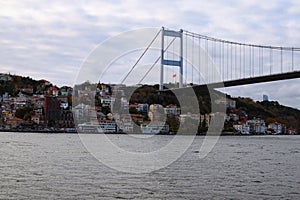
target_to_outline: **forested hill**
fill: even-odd
[[[249,98],[245,98],[240,97],[236,98],[231,98],[236,101],[236,105],[238,110],[242,110],[246,112],[248,114],[248,118],[252,119],[253,118],[261,118],[265,120],[267,124],[275,122],[286,124],[288,127],[300,130],[300,110],[282,105],[281,105],[276,101],[260,101],[262,102],[256,101],[256,102]]]
[[[4,93],[7,93],[12,96],[16,96],[20,90],[24,90],[22,92],[31,94],[40,93],[42,94],[42,90],[43,91],[47,90],[47,88],[52,86],[52,85],[49,81],[43,80],[35,80],[29,77],[25,77],[16,75],[6,74],[1,74],[0,72],[0,93],[1,97]],[[29,91],[32,90],[32,92]]]
[[[234,98],[228,95],[222,94],[221,92],[214,90],[209,91],[207,88],[197,88],[197,86],[194,90],[199,102],[199,106],[201,114],[207,114],[211,112],[211,96],[215,99],[225,97],[236,101],[236,109],[227,109],[227,114],[236,114],[240,116],[243,114],[247,114],[247,119],[252,119],[259,118],[264,119],[267,124],[275,122],[282,123],[286,125],[288,129],[289,128],[300,130],[300,110],[282,105],[281,105],[276,101],[261,101],[263,102],[256,101],[256,102],[249,98],[240,97]],[[170,91],[162,92],[163,93],[158,92],[158,85],[152,86],[146,85],[137,89],[133,94],[130,99],[130,103],[158,103],[164,106],[168,104],[174,104],[179,105],[179,104],[174,94]],[[188,100],[190,94],[184,94],[183,96]],[[185,92],[183,88],[182,90],[183,94]]]
[[[242,113],[246,113],[248,119],[261,118],[265,120],[267,124],[274,122],[286,124],[288,128],[292,128],[300,130],[300,110],[281,105],[276,101],[268,101],[256,102],[249,98],[240,97],[234,98],[217,91],[208,91],[207,88],[195,88],[195,93],[198,99],[201,114],[206,114],[211,112],[211,95],[216,99],[220,96],[221,97],[227,96],[226,97],[236,101],[236,109],[227,109],[227,114],[234,113],[239,115]],[[37,94],[44,94],[52,85],[49,81],[43,80],[35,80],[29,77],[24,77],[16,75],[4,74],[0,74],[0,96],[6,93],[12,96],[17,96],[20,91],[28,95]],[[145,103],[152,104],[157,103],[165,106],[169,104],[175,104],[179,106],[178,100],[172,91],[160,92],[158,91],[159,85],[145,85],[138,88],[135,92],[131,93],[130,103]],[[184,94],[187,90],[182,89],[183,95],[186,99],[189,99],[189,93]],[[133,91],[129,87],[129,91]]]

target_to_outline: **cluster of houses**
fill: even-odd
[[[231,119],[234,123],[233,124],[233,128],[241,134],[247,135],[252,134],[287,134],[285,133],[294,134],[296,130],[290,130],[292,129],[287,130],[286,126],[283,124],[276,122],[266,125],[266,123],[262,118],[247,119],[247,113],[243,111],[238,114],[231,113],[226,115],[225,121],[230,121]],[[236,108],[236,103],[234,100],[227,98],[220,98],[222,99],[218,99],[214,102],[217,104],[223,104],[228,108],[235,110]]]
[[[172,118],[179,121],[180,125],[193,120],[204,126],[209,127],[210,121],[216,113],[206,114],[202,115],[190,113],[182,113],[180,107],[174,104],[169,104],[164,107],[158,104],[136,103],[130,103],[121,85],[114,85],[98,84],[98,87],[93,89],[88,85],[81,85],[76,88],[74,94],[72,88],[65,86],[60,88],[53,86],[47,81],[41,80],[47,90],[41,92],[35,93],[32,88],[20,88],[16,90],[20,92],[16,97],[12,97],[8,93],[4,93],[0,98],[0,129],[8,130],[10,129],[53,130],[60,130],[71,131],[112,133],[116,132],[135,133],[133,132],[152,133],[168,133],[174,130],[172,124],[166,123],[167,119]],[[228,114],[224,113],[217,113],[224,116],[225,121],[231,121],[234,129],[241,134],[283,134],[287,133],[294,134],[293,130],[287,130],[286,125],[276,122],[267,125],[263,119],[248,119],[247,112],[232,112]],[[236,103],[233,99],[225,98],[216,99],[215,104],[223,104],[227,108],[232,109],[236,109]],[[1,76],[1,81],[10,81],[12,77],[6,76]],[[73,103],[73,107],[71,101],[73,94],[78,101]],[[98,97],[98,103],[93,102],[97,96]],[[75,124],[78,125],[76,131]],[[118,94],[118,99],[115,95]],[[17,116],[22,115],[22,118]]]
[[[233,126],[236,130],[242,134],[283,134],[287,133],[288,130],[287,130],[285,125],[277,122],[266,125],[265,121],[263,119],[257,118],[259,119],[248,120],[244,123],[240,122],[233,125]],[[291,129],[289,133],[292,134],[292,130]]]
[[[95,93],[87,86],[83,88],[78,87],[75,94],[77,99],[82,99],[78,104],[73,107],[74,118],[78,125],[78,132],[102,132],[106,133],[115,132],[119,132],[132,133],[136,132],[149,133],[169,133],[169,125],[165,123],[167,116],[173,115],[178,117],[180,114],[180,108],[175,105],[171,104],[164,108],[158,104],[154,104],[136,103],[130,104],[128,98],[125,97],[125,90],[119,89],[120,85],[109,86],[105,84],[101,84],[96,90]],[[95,95],[100,98],[100,105],[93,105],[86,104],[86,97],[94,98]],[[120,94],[120,98],[117,98],[112,95],[112,90],[116,95],[116,93]],[[117,100],[119,105],[118,109],[112,106],[117,104]],[[135,111],[129,114],[129,110]],[[108,114],[104,112],[108,110]]]
[[[156,104],[136,103],[130,104],[125,95],[124,91],[119,88],[122,86],[116,85],[110,86],[102,84],[100,88],[97,88],[96,93],[100,95],[101,106],[92,106],[81,103],[73,107],[73,111],[76,119],[79,119],[79,130],[85,132],[123,132],[130,133],[140,131],[143,133],[166,133],[170,132],[170,125],[166,123],[168,117],[174,117],[179,120],[180,124],[184,124],[188,119],[196,121],[200,124],[206,124],[207,128],[210,126],[210,121],[216,113],[206,114],[202,115],[189,113],[181,113],[181,108],[174,104],[170,104],[164,107],[162,105]],[[241,134],[284,134],[288,131],[285,125],[276,122],[267,125],[263,119],[248,119],[247,112],[240,112],[239,114],[235,113],[228,113],[230,114],[221,113],[217,114],[224,116],[225,121],[233,121],[233,129]],[[222,98],[215,100],[215,104],[224,104],[227,108],[236,109],[236,103],[234,100],[227,98]],[[78,98],[96,95],[88,88],[83,88],[77,92]],[[105,115],[103,112],[104,108],[109,108],[117,102],[115,101],[119,101],[119,110],[113,110]],[[112,91],[116,92],[120,94],[119,99],[112,95]],[[136,111],[129,113],[127,110]]]
[[[59,88],[55,86],[52,86],[50,82],[43,80],[39,81],[47,88],[45,91],[40,91],[34,92],[33,88],[22,88],[14,89],[18,92],[18,96],[12,96],[5,92],[0,98],[0,129],[5,130],[53,130],[59,130],[71,128],[74,128],[74,123],[71,104],[70,101],[73,90],[71,87],[66,86]],[[2,79],[8,81],[12,79],[12,78],[8,76]]]

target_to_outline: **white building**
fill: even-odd
[[[274,134],[283,134],[284,132],[284,127],[286,127],[282,124],[278,123],[272,123],[268,125],[268,129],[272,129],[274,132]]]
[[[119,131],[115,122],[116,121],[108,120],[100,120],[99,123],[99,128],[100,128],[98,132],[102,132],[101,131],[104,133],[113,133]]]
[[[128,114],[122,114],[122,115],[115,113],[113,116],[114,120],[115,118],[116,123],[120,130],[121,130],[126,133],[132,133],[134,128],[133,125],[133,123],[130,115]]]
[[[215,100],[216,105],[217,104],[221,104],[226,105],[227,108],[236,108],[236,101],[233,100],[228,98],[222,98]]]
[[[40,124],[40,115],[36,115],[38,114],[34,115],[31,117],[31,119],[32,121],[37,124]]]
[[[255,119],[251,120],[247,120],[246,125],[248,125],[250,128],[250,133],[259,134],[264,134],[266,130],[266,128],[265,121],[261,119]]]
[[[246,135],[250,134],[250,126],[246,124],[236,124],[232,126],[240,133]]]
[[[179,116],[181,113],[181,109],[176,106],[177,105],[169,104],[171,105],[167,105],[166,108],[164,108],[166,114],[168,115],[172,115]]]

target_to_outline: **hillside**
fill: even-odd
[[[300,131],[300,110],[281,105],[276,101],[268,101],[256,102],[249,98],[240,97],[236,98],[232,98],[230,95],[226,95],[216,90],[210,91],[206,88],[195,88],[194,90],[196,95],[198,99],[199,107],[201,114],[207,114],[211,112],[211,98],[216,99],[221,98],[226,96],[228,98],[236,101],[236,109],[227,109],[226,114],[236,114],[240,116],[242,113],[246,113],[247,119],[251,119],[260,118],[264,120],[268,124],[276,122],[280,123],[285,124],[287,128],[295,129]],[[136,90],[131,97],[130,103],[146,103],[150,104],[154,103],[158,103],[164,106],[168,104],[174,104],[179,105],[178,101],[176,97],[172,91],[158,92],[158,85],[152,86],[145,85]],[[181,90],[182,95],[185,99],[189,99],[191,94],[185,93],[185,90]],[[225,110],[221,108],[215,110]],[[232,123],[229,123],[229,126],[232,126]]]
[[[264,101],[258,102],[260,101],[254,102],[252,99],[239,97],[240,98],[232,98],[236,101],[237,109],[240,111],[244,111],[248,114],[248,118],[253,119],[254,117],[259,118],[261,118],[265,120],[267,124],[275,122],[286,124],[288,128],[292,128],[295,129],[300,130],[300,112],[298,109],[292,108],[282,105],[281,105],[276,101]]]
[[[17,96],[17,94],[21,91],[30,95],[38,93],[42,93],[42,91],[46,91],[49,87],[53,86],[52,85],[49,81],[43,80],[35,80],[29,77],[17,76],[19,75],[1,74],[0,72],[0,96],[1,96],[5,93],[7,93],[12,96]]]
[[[155,104],[160,104],[164,107],[170,104],[174,104],[179,106],[180,99],[187,101],[196,94],[201,115],[212,113],[211,106],[212,105],[211,98],[215,100],[219,98],[226,97],[235,101],[236,105],[234,109],[228,107],[226,111],[228,115],[232,114],[237,116],[246,115],[248,119],[262,118],[268,124],[275,122],[285,124],[287,128],[298,130],[300,130],[300,110],[281,105],[276,101],[268,101],[256,102],[249,98],[240,97],[236,98],[233,98],[218,91],[210,91],[206,88],[194,88],[194,93],[190,93],[191,90],[179,89],[180,97],[176,96],[174,91],[168,90],[162,92],[158,91],[159,85],[143,85],[137,89],[128,87],[121,88],[129,98],[128,99],[130,104],[140,103]],[[0,74],[0,98],[5,94],[15,97],[21,92],[31,97],[34,94],[45,94],[53,85],[49,82],[45,80],[35,80],[29,77],[24,77],[16,75],[4,74]],[[226,123],[225,127],[230,128],[236,121],[234,122]],[[96,103],[101,101],[96,97]],[[73,105],[70,101],[69,105]],[[223,109],[215,109],[218,110],[225,110]]]

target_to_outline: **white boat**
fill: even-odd
[[[114,133],[118,131],[117,128],[117,126],[115,122],[110,120],[102,120],[98,122],[87,122],[78,125],[78,129],[80,133]]]
[[[78,132],[81,133],[104,133],[101,129],[99,123],[88,122],[84,122],[86,123],[78,124]]]

